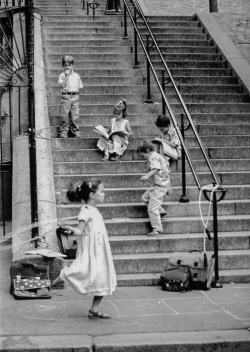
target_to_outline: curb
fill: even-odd
[[[219,331],[185,332],[163,333],[151,333],[106,335],[102,336],[93,337],[86,335],[71,335],[65,336],[61,335],[43,336],[14,336],[0,337],[0,351],[17,352],[25,351],[36,352],[40,351],[47,352],[51,351],[64,352],[140,352],[173,352],[171,351],[180,352],[212,352],[215,350],[222,352],[248,352],[250,348],[250,332],[245,328],[244,330],[225,330]]]

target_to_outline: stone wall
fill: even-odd
[[[223,30],[230,38],[239,50],[246,61],[250,64],[250,0],[218,0],[218,13],[213,13],[214,17]],[[209,12],[209,0],[139,0],[145,14],[146,15],[192,15],[199,12]]]

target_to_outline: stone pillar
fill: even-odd
[[[56,235],[57,218],[54,179],[51,141],[50,126],[48,113],[45,77],[45,72],[43,59],[41,27],[40,24],[41,18],[40,14],[36,13],[34,19],[34,91],[36,127],[36,150],[37,172],[37,185],[38,207],[39,235],[40,236],[44,235],[44,238],[49,246],[49,249],[58,250]]]

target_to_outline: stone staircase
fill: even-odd
[[[134,57],[131,48],[133,44],[133,28],[129,25],[129,40],[123,40],[123,16],[103,16],[106,1],[102,0],[94,19],[81,10],[81,0],[61,1],[36,0],[34,5],[42,9],[43,21],[42,26],[48,102],[51,126],[58,219],[78,215],[80,205],[68,203],[65,193],[69,184],[98,176],[105,183],[106,203],[99,208],[105,219],[120,285],[147,285],[156,284],[160,273],[167,265],[169,253],[173,251],[183,252],[194,249],[202,249],[203,227],[199,214],[198,193],[192,174],[187,166],[187,181],[190,204],[178,203],[182,193],[181,182],[181,166],[172,173],[172,194],[166,198],[164,205],[169,217],[163,221],[164,234],[159,238],[147,238],[146,234],[149,230],[149,221],[140,197],[146,188],[139,177],[145,172],[146,164],[135,152],[140,140],[151,138],[159,133],[154,125],[157,114],[161,112],[161,100],[155,82],[152,87],[154,104],[145,104],[146,92],[146,82],[145,59],[139,47],[140,69],[133,69]],[[250,181],[249,174],[250,124],[249,120],[250,100],[218,51],[197,21],[191,17],[153,17],[148,20],[167,62],[184,98],[214,167],[223,185],[228,190],[225,200],[218,204],[219,224],[219,261],[221,282],[245,282],[250,280],[250,251],[249,247],[250,207]],[[60,97],[57,82],[61,67],[61,58],[67,52],[75,57],[75,71],[81,75],[84,86],[80,99],[80,122],[82,139],[57,139]],[[97,136],[93,131],[94,126],[100,124],[107,125],[111,118],[113,105],[124,97],[128,104],[128,117],[131,123],[133,135],[128,149],[120,162],[100,163],[102,156],[96,148]],[[187,130],[186,141],[203,186],[212,182],[194,138]],[[179,122],[181,109],[172,87],[167,87],[167,97]],[[162,66],[153,52],[152,56],[158,73]],[[208,214],[208,201],[202,201],[203,214]],[[207,243],[208,250],[212,250],[212,241]],[[145,33],[144,25],[140,23],[141,33]],[[77,220],[71,220],[67,223],[76,224]],[[212,230],[212,221],[208,226]]]

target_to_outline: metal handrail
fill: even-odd
[[[137,0],[131,0],[133,4],[136,8],[144,22],[146,26],[154,45],[167,72],[179,100],[186,115],[190,125],[204,157],[207,165],[210,171],[215,183],[218,185],[219,189],[222,189],[220,182],[210,162],[202,142],[196,130],[195,126],[185,103],[176,85],[172,75],[164,59],[157,43],[152,32]],[[179,130],[176,120],[168,102],[166,98],[164,90],[163,90],[151,61],[148,54],[146,50],[140,34],[137,28],[135,28],[137,34],[150,65],[150,66],[160,90],[163,99],[166,105],[170,115],[175,128],[177,132],[184,150],[199,191],[202,188],[198,177],[194,168],[191,160],[190,155],[185,145],[184,140],[180,131]],[[134,20],[128,5],[127,0],[123,0],[130,17],[133,25],[135,26]]]

